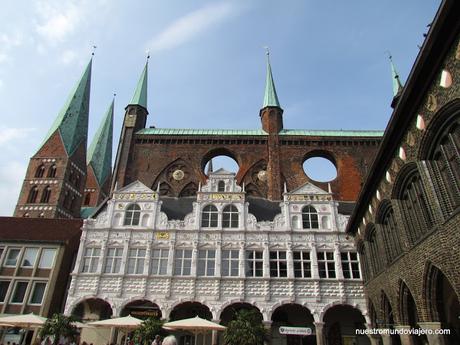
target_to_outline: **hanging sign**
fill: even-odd
[[[282,326],[280,327],[279,328],[279,332],[280,334],[289,335],[299,335],[304,336],[313,334],[311,328],[303,327],[290,327]]]

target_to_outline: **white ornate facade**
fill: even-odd
[[[200,189],[193,204],[193,210],[181,220],[169,219],[162,209],[162,197],[141,183],[135,182],[114,193],[112,198],[93,218],[85,221],[78,255],[69,291],[65,312],[70,315],[81,301],[95,298],[102,299],[110,305],[114,316],[120,315],[127,304],[136,300],[148,300],[157,305],[163,318],[169,318],[172,311],[184,302],[198,302],[208,307],[214,320],[220,320],[223,310],[234,303],[248,303],[258,308],[269,325],[276,308],[286,304],[296,304],[306,307],[311,313],[318,337],[321,333],[325,313],[331,306],[346,304],[358,310],[367,318],[366,306],[357,254],[352,241],[343,233],[348,216],[338,214],[338,203],[332,199],[332,195],[309,183],[294,191],[284,193],[284,201],[279,204],[281,212],[271,221],[258,221],[255,215],[249,213],[249,203],[245,197],[244,187],[238,186],[234,175],[221,169],[210,175],[207,184]]]

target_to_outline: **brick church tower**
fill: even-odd
[[[86,154],[90,92],[92,60],[91,58],[80,79],[72,91],[67,101],[62,108],[38,151],[30,160],[14,214],[15,217],[68,218],[79,218],[86,178]]]

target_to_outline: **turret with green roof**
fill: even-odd
[[[403,88],[399,75],[393,62],[392,57],[393,56],[389,55],[392,79],[393,93],[393,99],[391,105],[394,108],[396,105],[402,92]]]
[[[282,119],[283,110],[280,105],[274,81],[270,62],[270,58],[268,48],[267,50],[267,59],[266,78],[264,98],[262,108],[260,111],[260,115],[262,122],[262,129],[266,132],[270,134],[276,134],[280,132],[283,128],[283,117]]]
[[[148,57],[147,60],[136,87],[135,92],[129,104],[130,105],[138,105],[143,107],[147,110],[147,92],[148,70]]]

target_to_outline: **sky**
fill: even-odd
[[[391,114],[392,84],[388,56],[390,50],[403,82],[408,75],[440,1],[416,0],[349,1],[275,0],[192,1],[182,0],[157,1],[149,0],[26,0],[3,2],[0,17],[0,147],[2,155],[0,162],[0,215],[12,215],[30,157],[36,152],[91,55],[92,47],[96,46],[92,75],[89,135],[90,142],[115,92],[115,116],[114,143],[118,142],[125,106],[129,103],[149,51],[148,125],[163,128],[261,128],[259,113],[263,99],[266,65],[265,47],[269,46],[272,69],[279,99],[284,112],[284,128],[310,129],[385,129]]]

